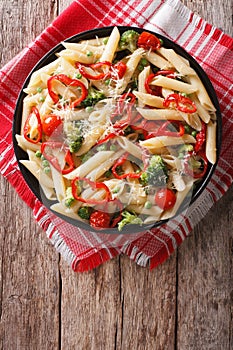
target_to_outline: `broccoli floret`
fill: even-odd
[[[121,231],[125,225],[132,224],[138,225],[142,225],[143,222],[141,218],[139,218],[136,214],[130,213],[131,212],[125,210],[125,211],[122,212],[123,219],[118,223],[118,230]]]
[[[178,157],[179,159],[183,159],[188,152],[192,152],[193,150],[193,145],[189,144],[185,144],[181,146],[178,149]]]
[[[72,140],[68,141],[69,148],[71,153],[73,153],[77,152],[80,148],[83,142],[83,137],[81,136],[79,136],[75,139],[77,140]]]
[[[81,102],[81,106],[84,107],[93,106],[99,101],[105,98],[106,97],[104,93],[102,91],[98,90],[92,86],[88,88],[88,96]]]
[[[150,160],[147,168],[145,172],[142,173],[140,178],[142,185],[146,186],[149,185],[158,186],[158,187],[166,185],[166,184],[168,180],[168,171],[166,166],[161,156],[157,155],[153,155]]]
[[[89,220],[90,216],[91,208],[87,206],[83,206],[79,208],[78,213],[78,214],[80,217],[81,218],[85,220]]]
[[[66,190],[65,205],[66,207],[70,208],[73,203],[75,200],[72,193],[72,188],[70,187],[69,186]]]
[[[81,121],[69,121],[64,123],[64,130],[66,137],[66,141],[70,150],[71,153],[73,153],[77,152],[80,148],[82,144],[84,139],[82,135],[81,136],[82,130],[82,126],[80,122]]]
[[[126,49],[130,51],[130,52],[134,52],[137,48],[137,42],[139,35],[140,34],[133,30],[128,30],[122,33],[119,43],[119,47],[121,50],[125,50]]]

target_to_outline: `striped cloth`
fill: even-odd
[[[218,199],[222,197],[232,183],[233,175],[233,119],[232,115],[233,103],[233,39],[207,23],[176,0],[101,0],[97,2],[92,0],[76,0],[64,12],[29,45],[0,71],[0,113],[1,117],[0,142],[0,172],[6,177],[26,203],[32,208],[35,218],[39,224],[46,232],[50,240],[75,271],[86,271],[122,253],[126,254],[137,263],[143,266],[148,265],[153,268],[167,259]],[[153,229],[142,234],[116,235],[97,234],[76,228],[58,218],[45,208],[32,193],[25,182],[19,170],[13,151],[11,130],[13,116],[16,100],[25,79],[30,71],[40,58],[59,42],[70,36],[86,30],[111,25],[133,25],[157,32],[169,38],[184,48],[196,59],[206,72],[213,84],[218,96],[223,118],[223,141],[220,160],[212,178],[208,185],[196,202],[188,210],[158,229]]]

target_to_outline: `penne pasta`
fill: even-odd
[[[180,112],[175,110],[167,109],[152,109],[144,108],[146,109],[141,108],[137,108],[138,111],[145,119],[150,120],[167,120],[165,119],[174,120],[183,120],[183,118]]]
[[[165,59],[161,56],[154,52],[148,51],[150,52],[147,52],[145,56],[146,56],[147,60],[155,66],[160,68],[161,69],[168,69],[173,67],[173,66],[169,61]]]
[[[195,92],[198,90],[197,86],[193,86],[190,84],[165,77],[160,75],[161,76],[156,76],[151,83],[153,85],[160,86],[165,88],[170,89],[188,94],[190,94]]]
[[[168,61],[169,61],[172,66],[175,67],[178,72],[183,75],[194,75],[196,74],[194,70],[187,64],[187,62],[172,49],[169,49],[162,47],[157,51]]]
[[[196,90],[196,94],[200,102],[203,107],[210,111],[214,111],[216,110],[209,96],[208,95],[206,90],[200,78],[196,74],[189,77],[189,80],[192,85],[196,87],[197,91]]]
[[[66,178],[70,180],[78,176],[79,177],[84,177],[86,176],[100,164],[101,164],[112,156],[115,153],[112,151],[104,151],[96,153],[93,157],[92,157],[82,164],[77,168],[73,171],[66,175],[65,176]]]
[[[216,122],[210,121],[209,122],[207,125],[206,144],[206,154],[207,158],[210,163],[215,164],[216,162],[216,150],[217,152],[216,145],[216,139],[215,134],[216,136],[216,130],[217,126]]]
[[[133,94],[137,97],[138,101],[142,103],[142,105],[146,105],[158,108],[163,108],[163,103],[164,99],[158,96],[154,96],[147,93],[145,93],[137,91],[133,91]],[[139,105],[140,107],[140,104]]]
[[[120,39],[120,35],[119,31],[117,27],[114,27],[113,31],[111,33],[110,37],[109,37],[106,45],[104,51],[101,56],[100,59],[101,62],[107,61],[112,62],[113,60],[114,55],[118,45],[118,43]]]
[[[139,142],[142,147],[145,147],[150,150],[154,150],[159,149],[164,147],[178,145],[188,143],[193,143],[193,145],[196,141],[194,137],[190,135],[185,135],[181,137],[161,136],[153,137],[147,140]]]
[[[26,96],[23,101],[21,128],[16,137],[17,144],[26,154],[27,158],[20,161],[38,181],[45,198],[54,202],[49,208],[65,218],[83,222],[95,229],[106,229],[117,228],[120,232],[126,224],[153,225],[156,221],[169,219],[175,215],[190,194],[194,183],[203,179],[208,169],[208,162],[212,164],[217,162],[216,139],[217,125],[215,108],[200,78],[186,59],[174,51],[163,46],[155,49],[149,46],[148,42],[143,43],[143,35],[140,30],[127,32],[115,26],[107,37],[95,37],[77,42],[62,42],[63,48],[56,53],[57,59],[34,72],[24,90]],[[127,35],[134,41],[128,46]]]

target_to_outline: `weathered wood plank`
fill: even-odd
[[[233,278],[232,273],[232,238],[233,218],[232,214],[233,204],[233,189],[232,186],[228,193],[216,204],[183,244],[178,250],[178,268],[177,272],[178,278],[177,291],[178,295],[177,306],[177,349],[185,350],[208,349],[215,350],[224,349],[231,349],[233,345],[232,331],[233,327],[232,318],[232,282]],[[197,13],[211,23],[220,28],[227,34],[232,35],[233,31],[232,22],[232,5],[230,1],[186,1],[182,1],[192,10]]]
[[[0,349],[6,350],[15,349],[59,349],[59,305],[60,281],[58,264],[59,257],[33,218],[31,211],[1,175],[0,184],[1,207],[0,212],[0,313]],[[54,16],[56,11],[56,3],[44,1],[26,1],[0,0],[0,27],[1,65],[6,63],[37,35],[41,32]]]
[[[177,339],[178,349],[194,350],[198,349],[215,350],[232,348],[232,316],[230,306],[232,302],[232,285],[233,277],[232,272],[233,222],[233,186],[222,200],[220,200],[207,216],[194,231],[191,236],[187,239],[179,250],[178,280],[178,330]]]
[[[61,317],[62,323],[62,349],[74,349],[77,344],[83,349],[91,350],[98,349],[133,349],[146,350],[154,349],[169,350],[174,347],[175,337],[176,282],[176,255],[174,254],[164,265],[153,271],[138,266],[126,257],[121,257],[109,262],[95,270],[84,274],[72,274],[61,261],[62,291]],[[76,337],[70,337],[73,333]]]

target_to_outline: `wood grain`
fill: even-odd
[[[177,290],[178,294],[177,303],[178,316],[177,321],[178,328],[177,333],[177,341],[178,349],[185,349],[189,350],[204,349],[209,350],[216,349],[231,349],[232,341],[232,311],[230,306],[232,305],[233,287],[232,283],[233,279],[232,270],[233,234],[232,230],[233,216],[233,188],[231,188],[225,196],[215,206],[196,228],[192,234],[178,250],[178,268],[177,272],[178,278]]]
[[[7,350],[48,350],[52,349],[77,350],[129,350],[133,349],[146,350],[209,350],[229,350],[233,347],[232,330],[232,256],[233,188],[215,205],[182,245],[163,265],[152,271],[138,266],[125,256],[119,257],[90,272],[76,275],[56,252],[33,219],[31,212],[4,178],[0,176],[0,214],[0,350]],[[0,62],[1,66],[7,62],[33,39],[63,10],[70,4],[73,0],[0,0]],[[219,1],[182,0],[184,4],[210,22],[232,36],[231,7],[231,0]]]
[[[0,291],[0,349],[8,350],[23,349],[55,349],[59,347],[59,324],[60,286],[59,257],[33,218],[31,211],[15,192],[5,179],[1,177],[0,182],[1,207],[0,212]],[[56,5],[51,2],[0,0],[0,7],[1,18],[0,22],[1,34],[0,40],[1,52],[1,64],[6,63],[47,26],[54,17],[56,10]]]

